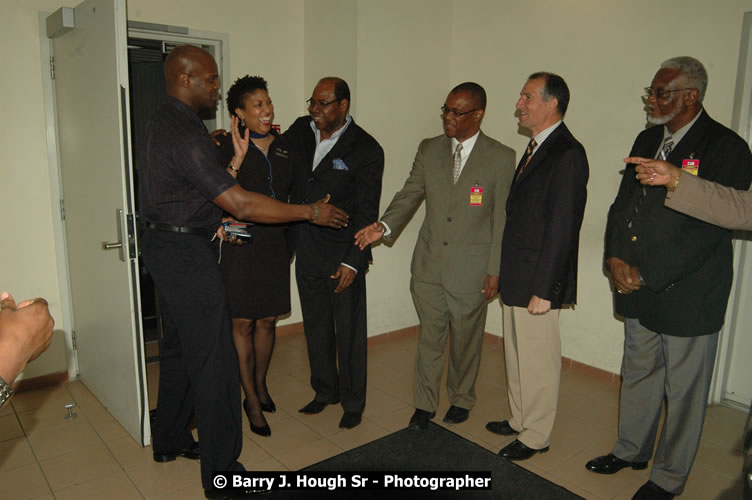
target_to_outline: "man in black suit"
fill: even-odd
[[[285,134],[290,137],[302,159],[298,178],[292,190],[292,202],[299,203],[331,196],[330,202],[347,211],[350,216],[348,227],[337,230],[311,230],[302,224],[292,227],[292,239],[296,249],[296,276],[301,304],[311,372],[311,384],[316,393],[315,398],[299,411],[306,414],[320,413],[329,404],[342,403],[344,414],[339,424],[344,429],[359,425],[365,404],[367,335],[365,274],[371,257],[370,247],[362,250],[353,244],[355,232],[377,218],[384,162],[383,150],[375,139],[357,125],[349,114],[350,92],[347,83],[339,78],[329,77],[320,80],[308,102],[310,116],[298,118]]]
[[[504,435],[518,435],[517,439],[502,449],[498,454],[512,460],[524,460],[539,452],[547,452],[556,414],[561,366],[561,350],[558,319],[561,307],[576,302],[576,289],[579,234],[586,202],[589,168],[584,148],[573,136],[562,121],[568,107],[569,89],[561,76],[540,71],[531,75],[524,86],[516,106],[520,127],[530,130],[532,138],[517,168],[506,206],[507,219],[502,242],[500,280],[508,395],[512,415],[509,420],[489,422],[486,427],[489,431]]]
[[[667,401],[666,414],[649,481],[640,488],[634,498],[670,498],[682,492],[698,448],[713,369],[719,331],[722,326],[733,275],[731,232],[663,207],[667,189],[661,186],[641,186],[635,175],[635,165],[629,165],[625,171],[618,194],[608,214],[605,257],[615,288],[615,311],[625,318],[626,328],[620,402],[619,437],[611,453],[591,460],[585,467],[596,473],[611,474],[625,467],[644,469],[652,455],[662,406]],[[629,156],[661,158],[683,168],[686,175],[695,175],[738,189],[747,189],[752,178],[752,157],[748,145],[732,131],[711,119],[701,105],[707,85],[707,73],[700,62],[690,57],[677,57],[665,61],[646,90],[645,100],[648,122],[655,125],[639,134]]]

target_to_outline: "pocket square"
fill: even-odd
[[[345,163],[341,158],[336,158],[333,160],[333,164],[332,168],[335,170],[339,170],[348,171],[349,169],[347,165]]]

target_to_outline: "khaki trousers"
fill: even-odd
[[[509,422],[510,426],[520,432],[518,439],[527,446],[534,449],[541,449],[549,445],[557,409],[561,368],[561,347],[559,331],[559,310],[552,310],[542,315],[532,315],[524,308],[502,305],[503,313],[503,326],[508,395],[512,416]]]

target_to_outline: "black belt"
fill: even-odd
[[[180,233],[193,234],[208,235],[208,230],[204,228],[200,228],[180,226],[175,226],[167,224],[157,223],[148,223],[147,227],[154,230]]]

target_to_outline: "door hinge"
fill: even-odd
[[[52,80],[55,80],[55,73],[54,56],[50,56],[50,76]]]
[[[76,331],[74,330],[72,330],[72,346],[74,351],[78,350],[77,349]]]
[[[65,221],[65,216],[64,201],[61,197],[60,202],[60,210],[61,220],[64,221]]]

